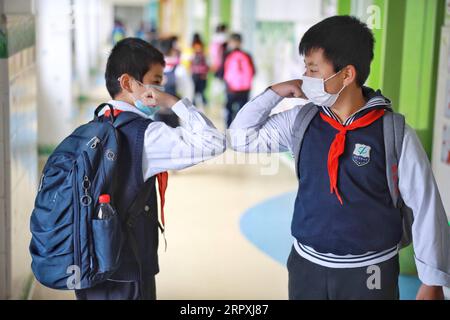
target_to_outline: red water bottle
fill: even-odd
[[[110,204],[110,195],[106,194],[103,194],[99,196],[99,200],[100,206],[97,217],[98,219],[103,220],[109,219],[116,213]]]

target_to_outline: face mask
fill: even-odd
[[[138,110],[145,114],[147,116],[151,118],[153,118],[156,113],[160,110],[160,107],[158,106],[147,106],[140,100],[138,99],[134,101],[134,104]]]
[[[137,98],[133,95],[134,103],[137,109],[143,113],[147,116],[151,118],[153,118],[156,113],[160,110],[160,106],[148,106],[143,103],[143,101]],[[139,81],[134,79],[138,84],[142,86],[147,90],[151,88],[154,88],[160,91],[164,92],[164,87],[162,86],[147,84],[143,84],[143,83]],[[120,77],[118,80],[120,81]]]
[[[315,78],[304,76],[302,78],[303,81],[302,86],[302,91],[310,101],[319,106],[323,106],[330,107],[334,105],[342,91],[346,88],[345,84],[342,89],[338,93],[334,94],[327,93],[325,90],[325,82],[331,79],[341,72],[340,70],[339,72],[328,78],[327,79]]]

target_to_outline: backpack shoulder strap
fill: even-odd
[[[145,201],[156,188],[155,183],[156,176],[152,176],[146,183],[145,182],[143,187],[127,210],[126,211],[124,218],[126,236],[131,249],[136,259],[137,264],[138,264],[140,280],[143,281],[143,263],[139,252],[139,248],[138,243],[133,230],[137,219],[140,214],[142,214],[142,205]]]
[[[96,109],[94,113],[94,121],[96,121],[100,118],[99,113],[106,107],[108,107],[110,111],[111,116],[109,117],[111,122],[116,129],[118,129],[133,121],[137,119],[141,119],[142,117],[135,113],[131,112],[122,112],[118,115],[114,117],[114,106],[108,103],[101,103]],[[150,119],[144,119],[150,122],[152,122],[152,120]]]
[[[127,209],[125,214],[123,217],[126,224],[130,228],[134,227],[136,220],[138,216],[142,211],[142,205],[149,197],[151,193],[156,191],[156,186],[155,184],[156,180],[156,176],[153,176],[147,180],[144,184],[140,191],[136,196],[136,197]]]
[[[387,111],[383,118],[383,130],[385,147],[386,169],[387,180],[393,203],[395,207],[401,207],[401,197],[398,185],[398,166],[402,150],[403,141],[405,129],[405,117],[398,113]]]
[[[299,112],[294,122],[294,127],[293,137],[295,141],[294,143],[293,150],[295,161],[295,168],[298,179],[299,177],[298,166],[299,158],[299,154],[304,136],[304,135],[312,120],[318,112],[318,108],[313,103],[309,103],[301,107]]]
[[[115,119],[113,124],[116,129],[118,129],[135,120],[140,119],[144,120],[148,122],[152,122],[152,120],[143,118],[139,115],[135,113],[131,112],[121,112]]]
[[[102,103],[95,109],[94,114],[94,121],[98,121],[99,117],[100,117],[99,114],[105,107],[108,107],[111,113],[112,117],[111,116],[112,122],[115,120],[114,113],[113,114],[114,109],[113,105],[112,105],[108,103]]]

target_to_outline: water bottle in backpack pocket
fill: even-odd
[[[119,263],[120,253],[121,247],[122,249],[123,236],[120,219],[115,209],[111,205],[109,195],[105,194],[100,196],[99,199],[100,206],[97,215],[92,221],[92,233],[94,245],[94,249],[97,260],[97,271],[102,274],[105,274],[116,269]]]

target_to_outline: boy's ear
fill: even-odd
[[[348,65],[343,69],[344,77],[344,85],[347,86],[356,81],[357,73],[356,68],[352,65]]]
[[[119,78],[120,80],[120,85],[122,89],[122,90],[126,91],[130,93],[132,93],[132,83],[131,78],[128,74],[124,74]]]

